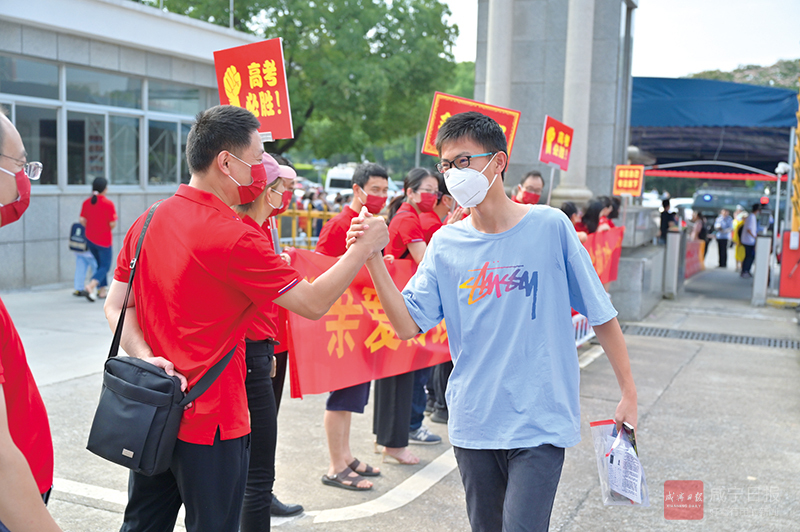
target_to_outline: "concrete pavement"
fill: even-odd
[[[570,531],[627,529],[656,530],[695,530],[699,523],[663,519],[663,485],[666,480],[703,480],[706,510],[702,526],[710,530],[796,530],[800,512],[800,368],[798,350],[626,334],[639,394],[639,446],[651,496],[651,508],[602,507],[588,421],[612,417],[619,393],[608,359],[601,356],[582,370],[581,395],[583,442],[568,451],[551,523],[551,530]],[[21,334],[49,413],[54,438],[56,484],[49,508],[65,531],[105,531],[119,529],[125,498],[127,472],[85,451],[85,442],[100,388],[102,366],[111,338],[100,304],[71,296],[68,288],[51,288],[1,294]],[[371,404],[365,414],[354,416],[351,440],[356,456],[384,469],[372,492],[358,493],[326,487],[319,480],[328,465],[322,418],[325,396],[307,396],[303,401],[290,399],[286,390],[279,418],[276,494],[285,502],[301,502],[308,512],[299,518],[272,521],[281,530],[365,531],[468,530],[462,486],[447,444],[412,448],[423,460],[415,467],[380,464],[380,456],[372,453]],[[731,271],[709,269],[692,279],[679,299],[661,302],[648,318],[630,326],[800,340],[795,310],[749,307],[748,283]],[[428,422],[429,427],[446,439],[446,426]]]

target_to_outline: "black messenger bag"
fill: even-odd
[[[89,435],[87,449],[100,457],[145,475],[155,475],[169,470],[184,407],[204,393],[222,372],[236,351],[236,345],[218,362],[208,370],[186,396],[181,390],[179,377],[169,376],[163,369],[141,359],[118,355],[125,313],[136,270],[136,265],[148,225],[159,202],[150,209],[138,241],[135,257],[131,263],[131,271],[125,299],[104,371],[102,391]]]

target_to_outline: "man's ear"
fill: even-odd
[[[505,170],[507,170],[508,160],[508,155],[502,151],[498,151],[495,160],[496,170],[495,174],[499,174]]]
[[[216,164],[219,170],[227,175],[229,172],[228,167],[230,160],[229,153],[226,151],[222,151],[218,153],[215,159]]]

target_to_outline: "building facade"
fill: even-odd
[[[127,229],[150,204],[171,194],[190,178],[184,155],[187,134],[197,112],[219,103],[213,60],[213,51],[254,42],[257,37],[124,0],[31,0],[0,5],[0,105],[21,133],[30,160],[43,162],[42,178],[34,183],[29,211],[20,221],[0,230],[0,290],[67,282],[74,276],[75,259],[67,244],[70,226],[78,220],[82,202],[91,195],[91,184],[96,176],[106,177],[109,182],[108,197],[115,203],[120,221],[114,231],[114,252],[118,251]]]

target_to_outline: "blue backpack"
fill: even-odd
[[[84,252],[87,250],[88,246],[87,240],[85,234],[85,227],[79,223],[74,223],[71,227],[69,241],[69,249],[76,252]]]

